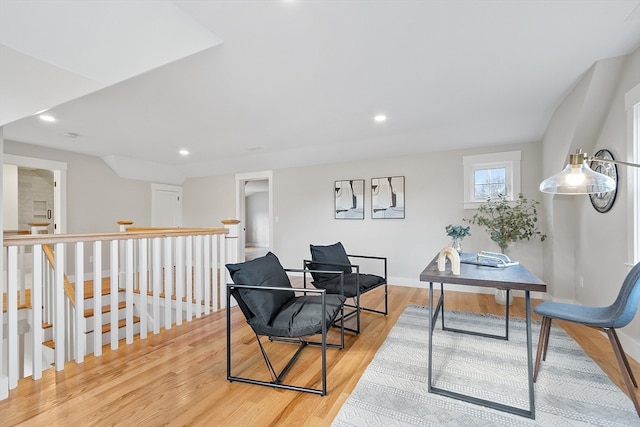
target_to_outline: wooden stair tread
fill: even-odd
[[[18,310],[31,308],[31,296],[30,289],[25,289],[25,300],[24,304],[19,304],[18,306]],[[3,294],[3,307],[2,312],[5,313],[7,312],[7,296],[6,292],[4,293]],[[19,294],[18,297],[19,299]]]
[[[93,280],[88,280],[84,282],[84,298],[87,299],[93,298],[94,293],[93,292]],[[111,294],[110,283],[110,277],[103,277],[101,285],[101,295],[103,296]],[[123,292],[123,289],[118,289],[119,292]]]
[[[94,310],[95,309],[92,308],[84,310],[84,317],[86,318],[93,317],[94,313]],[[111,307],[109,303],[108,305],[103,305],[101,311],[102,314],[108,313],[111,311]],[[121,309],[126,307],[126,301],[122,301],[118,303],[118,309]]]
[[[148,297],[152,297],[153,295],[152,291],[147,291],[147,295]],[[160,292],[159,297],[163,299],[165,298],[165,294]],[[198,301],[196,299],[192,298],[192,303],[197,305]],[[171,299],[175,301],[177,299],[176,296],[177,295],[173,295],[172,294]],[[138,289],[134,289],[134,293],[140,294],[140,290]],[[186,296],[181,298],[183,302],[187,302]]]
[[[111,331],[111,323],[107,323],[102,325],[102,334],[106,333]],[[118,328],[122,328],[126,326],[126,319],[120,319],[118,322]],[[140,318],[138,316],[134,316],[133,319],[133,324],[138,323],[140,322]],[[87,334],[94,332],[94,330],[90,330],[85,332]]]

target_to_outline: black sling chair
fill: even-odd
[[[309,245],[312,259],[303,261],[304,268],[311,273],[313,279],[312,284],[315,288],[324,289],[333,294],[338,293],[354,300],[352,304],[345,303],[345,307],[352,309],[344,315],[344,320],[356,315],[356,328],[343,328],[359,335],[360,331],[360,311],[364,311],[388,315],[387,264],[387,258],[383,257],[347,254],[341,242],[330,245],[325,246],[315,245]],[[384,311],[362,306],[360,301],[361,295],[379,287],[384,287]],[[350,258],[366,260],[375,260],[383,262],[383,276],[372,274],[365,274],[360,271],[360,266],[351,263]],[[326,270],[344,272],[344,277],[339,277],[325,273]],[[306,287],[306,274],[304,287]]]
[[[227,378],[230,382],[234,381],[325,395],[327,391],[326,380],[326,348],[344,348],[344,328],[340,329],[340,344],[327,343],[327,330],[335,323],[338,316],[342,317],[345,298],[341,295],[328,293],[324,290],[296,288],[291,286],[287,271],[303,272],[303,270],[284,269],[275,255],[270,252],[263,257],[242,263],[226,265],[234,283],[227,286]],[[237,376],[232,374],[231,305],[231,296],[237,301],[239,307],[256,336],[259,347],[271,377],[269,381]],[[284,383],[283,379],[298,357],[301,351],[308,346],[321,347],[321,388],[313,388]],[[265,350],[261,337],[268,337],[270,341],[294,343],[298,344],[297,350],[281,371],[277,373]],[[306,338],[321,334],[321,341],[311,341]]]

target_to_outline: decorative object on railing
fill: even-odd
[[[7,360],[0,360],[0,366],[9,367],[5,373],[0,372],[0,399],[8,397],[8,390],[15,388],[19,379],[30,375],[35,379],[41,378],[43,369],[43,354],[50,353],[55,370],[63,370],[65,361],[73,360],[80,364],[88,352],[100,357],[105,343],[117,350],[121,339],[131,345],[135,333],[145,340],[149,331],[157,335],[161,328],[168,329],[222,308],[226,300],[219,298],[226,283],[221,273],[226,263],[238,261],[227,257],[226,235],[230,232],[225,227],[204,228],[153,229],[146,231],[128,231],[113,233],[62,235],[58,234],[13,235],[4,237],[3,252],[7,269],[6,308],[3,312],[4,325],[0,329],[0,343],[4,340]],[[44,341],[51,341],[54,350],[43,348]],[[29,366],[24,366],[25,359],[31,361]],[[43,323],[54,327],[44,329]],[[24,354],[25,349],[31,349],[29,355]],[[28,339],[32,345],[23,345]],[[28,304],[18,304],[28,299]]]
[[[31,222],[27,224],[31,227],[31,234],[48,234],[48,226],[51,224],[48,222]]]
[[[121,220],[117,221],[117,223],[119,225],[119,229],[122,233],[123,232],[127,231],[127,228],[133,224],[134,222],[131,220]]]

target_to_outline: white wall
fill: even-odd
[[[309,244],[329,244],[341,240],[350,253],[388,256],[390,281],[395,284],[420,285],[419,274],[436,253],[450,241],[445,232],[445,226],[451,223],[462,224],[462,218],[471,216],[475,212],[463,209],[462,155],[467,155],[512,150],[522,150],[522,190],[527,197],[540,200],[537,188],[541,179],[541,143],[534,142],[514,145],[426,154],[418,156],[391,158],[339,164],[300,167],[274,171],[273,199],[275,216],[273,250],[285,267],[301,268],[303,258],[309,258]],[[230,175],[216,177],[189,179],[184,184],[184,212],[185,226],[217,225],[222,218],[235,218],[235,177]],[[405,176],[406,206],[406,219],[371,219],[370,178],[384,176]],[[344,179],[365,179],[365,220],[334,220],[334,181]],[[520,260],[537,275],[543,275],[542,245],[539,241],[525,242],[512,246],[511,255]],[[476,226],[472,226],[472,235],[463,242],[466,251],[492,250],[499,251],[498,246],[488,238],[487,233]]]
[[[3,165],[3,179],[2,183],[3,189],[3,229],[10,230],[16,230],[19,228],[18,223],[18,169],[17,165]]]
[[[545,278],[550,285],[551,296],[557,300],[569,300],[588,305],[605,306],[613,302],[628,271],[628,241],[631,237],[627,228],[630,210],[626,193],[640,189],[627,187],[625,166],[618,166],[618,172],[620,177],[617,198],[611,210],[604,214],[596,212],[591,205],[588,196],[545,196],[543,201],[546,221],[553,237],[545,247]],[[559,107],[551,121],[543,142],[544,174],[548,176],[561,170],[573,150],[580,147],[591,155],[603,148],[609,149],[617,159],[624,160],[627,153],[628,130],[624,94],[640,83],[640,49],[631,55],[600,61],[591,68]],[[637,318],[619,333],[625,350],[636,359],[640,359],[640,344],[637,339],[640,334],[640,318]]]
[[[183,223],[185,227],[215,227],[222,226],[221,220],[226,219],[236,219],[236,197],[235,190],[236,186],[235,177],[232,175],[222,175],[209,177],[188,179],[183,185]]]
[[[274,251],[287,266],[299,266],[302,259],[310,257],[309,244],[330,244],[341,240],[349,253],[387,256],[390,282],[395,284],[420,285],[419,274],[442,247],[447,246],[450,241],[444,230],[447,224],[463,224],[462,219],[471,217],[475,211],[463,209],[463,168],[462,159],[464,155],[514,150],[522,150],[522,190],[527,197],[539,199],[537,188],[540,180],[540,160],[541,146],[538,142],[515,145],[425,154],[418,156],[391,158],[340,164],[279,170],[274,172],[274,215],[280,219],[274,226]],[[405,219],[371,219],[371,177],[405,176],[405,196],[406,206]],[[334,220],[334,181],[344,179],[365,179],[365,220]],[[511,254],[537,274],[542,275],[542,245],[538,242],[524,242],[513,246]],[[472,235],[463,241],[464,251],[499,250],[498,245],[491,241],[484,230],[472,225]]]

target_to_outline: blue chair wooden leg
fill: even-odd
[[[538,373],[541,360],[546,360],[546,355],[549,341],[549,337],[551,324],[551,319],[548,317],[543,317],[541,325],[539,338],[537,350],[536,359],[533,378],[534,382],[537,380]]]
[[[631,399],[635,407],[638,416],[640,416],[640,406],[634,389],[638,387],[627,359],[614,328],[607,328],[605,330],[610,341],[619,366],[621,374],[626,385]]]

